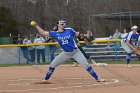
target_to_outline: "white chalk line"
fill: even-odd
[[[67,83],[67,85],[72,85],[72,84],[75,86],[63,87],[59,87],[47,88],[43,88],[33,89],[35,88],[26,89],[22,90],[24,89],[18,90],[13,90],[15,89],[11,90],[0,90],[0,91],[4,92],[3,91],[7,92],[5,91],[10,92],[15,92],[13,91],[18,92],[32,91],[39,90],[51,90],[66,89],[75,88],[88,87],[97,86],[110,84],[114,84],[119,82],[119,80],[117,79],[109,79],[108,78],[109,82],[99,83],[91,84],[93,83]],[[16,80],[8,80],[11,81],[15,81],[28,80],[26,81],[33,80],[41,80],[39,79],[18,79]],[[68,79],[70,80],[71,79],[82,79],[80,80],[86,79],[90,79],[88,78],[62,78],[65,79],[69,80]],[[15,86],[22,86],[22,84],[19,83],[20,84],[17,83],[15,84],[7,84],[12,86],[14,85]],[[30,85],[30,83],[26,83],[24,84],[23,85],[25,86]],[[80,84],[82,85],[79,85]]]

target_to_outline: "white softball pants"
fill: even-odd
[[[50,66],[54,68],[59,65],[65,62],[67,59],[72,58],[82,65],[85,69],[88,69],[90,67],[88,63],[86,58],[85,57],[79,49],[77,49],[71,52],[67,52],[63,51],[51,62]]]
[[[124,50],[128,53],[132,53],[133,51],[126,43],[125,41],[121,40],[121,45]]]

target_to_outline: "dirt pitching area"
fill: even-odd
[[[140,91],[140,65],[138,64],[133,64],[132,67],[127,67],[123,64],[110,64],[107,66],[100,67],[98,66],[93,66],[94,69],[100,77],[105,79],[107,81],[105,82],[96,82],[87,72],[82,66],[74,67],[71,65],[64,65],[58,66],[52,76],[48,82],[42,83],[42,81],[47,71],[49,66],[47,65],[39,65],[25,66],[5,67],[0,67],[0,93],[139,93]]]

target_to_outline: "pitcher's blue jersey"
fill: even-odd
[[[64,31],[63,32],[53,31],[49,32],[49,35],[55,39],[60,45],[64,51],[69,52],[73,51],[73,50],[77,49],[77,46],[75,42],[74,37],[76,33],[72,28],[64,28]]]
[[[135,32],[137,33],[135,35],[132,31],[128,33],[123,39],[124,41],[129,40],[131,42],[129,43],[133,45],[137,40],[138,42],[139,37],[139,33]]]

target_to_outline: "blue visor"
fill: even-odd
[[[58,21],[58,23],[62,25],[66,23],[66,21],[62,20]]]

